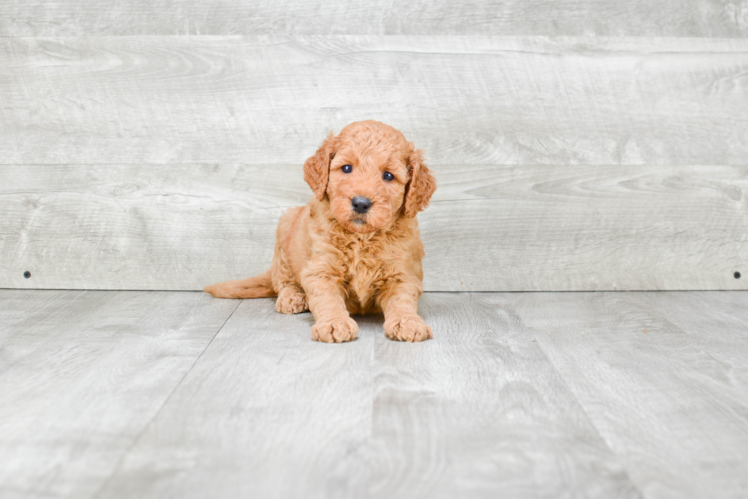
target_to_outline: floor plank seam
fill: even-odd
[[[617,458],[631,486],[636,492],[640,498],[647,498],[641,489],[631,476],[629,469],[621,456],[612,449],[610,444],[601,433],[599,429],[590,416],[582,403],[574,392],[564,376],[542,346],[533,333],[533,343],[535,343],[568,391],[573,397],[579,406],[582,412],[587,419],[591,427],[613,456]]]
[[[195,359],[192,364],[152,416],[133,440],[130,446],[125,450],[110,474],[91,498],[101,498],[101,494],[106,488],[111,480],[117,473],[121,467],[125,459],[135,447],[142,438],[145,433],[165,407],[181,385],[210,346],[214,340],[223,329],[243,301],[240,300],[237,305],[232,311],[210,340],[205,347]]]

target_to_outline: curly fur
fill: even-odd
[[[417,314],[417,304],[422,292],[422,259],[424,252],[417,227],[416,214],[426,208],[436,188],[436,181],[423,160],[423,153],[406,140],[400,131],[382,123],[371,120],[349,124],[337,137],[330,133],[315,154],[304,163],[304,178],[316,196],[305,206],[289,210],[281,219],[277,230],[274,255],[270,270],[256,277],[220,283],[207,287],[205,291],[220,298],[249,298],[277,296],[276,310],[287,315],[311,310],[316,321],[312,329],[312,339],[325,342],[344,342],[356,338],[358,327],[349,315],[383,312],[385,333],[392,340],[421,341],[432,337],[432,331]],[[372,200],[372,208],[363,216],[352,209],[351,201],[357,195]],[[387,181],[382,178],[385,171],[394,175],[394,180]],[[350,174],[342,171],[343,165],[352,165]]]

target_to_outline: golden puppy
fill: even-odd
[[[304,178],[316,196],[305,206],[289,210],[281,219],[277,230],[273,261],[270,270],[256,277],[219,283],[204,289],[216,298],[252,298],[277,296],[276,310],[287,315],[311,310],[316,321],[311,331],[312,339],[327,342],[353,341],[359,329],[349,314],[383,312],[385,317],[384,327],[387,338],[404,341],[420,341],[432,338],[432,331],[417,314],[418,300],[422,294],[422,259],[424,252],[417,225],[416,214],[425,208],[436,187],[436,181],[422,160],[422,151],[415,149],[397,129],[372,120],[349,124],[337,137],[330,134],[317,151],[304,165]]]

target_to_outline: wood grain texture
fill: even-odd
[[[215,299],[201,293],[0,290],[0,497],[235,497],[479,497],[484,496],[567,497],[745,497],[748,493],[748,370],[748,292],[533,293],[529,294],[425,294],[419,311],[434,329],[435,339],[415,346],[384,339],[381,316],[355,317],[361,326],[359,340],[340,346],[310,341],[311,314],[288,316],[275,313],[272,299],[237,301]]]
[[[639,496],[617,459],[612,455],[538,347],[523,332],[510,313],[471,295],[426,295],[420,312],[436,331],[436,340],[416,345],[392,342],[384,338],[380,316],[357,318],[361,327],[358,341],[344,345],[323,345],[309,340],[310,314],[284,317],[274,312],[272,299],[244,301],[99,494],[105,497],[172,497],[176,496],[305,497]]]
[[[606,442],[622,460],[633,482],[646,497],[745,497],[748,493],[748,379],[745,367],[748,354],[748,334],[745,329],[748,294],[741,292],[710,293],[525,294],[510,302],[525,325],[578,399]]]
[[[361,454],[371,428],[373,384],[377,371],[374,360],[372,335],[360,335],[359,340],[341,346],[312,342],[310,332],[313,321],[310,313],[293,316],[276,314],[273,298],[243,301],[181,386],[138,441],[98,496],[111,497],[165,496],[246,497],[320,497],[357,495],[357,476],[365,471]]]
[[[444,165],[433,168],[440,185],[429,208],[419,216],[426,251],[424,284],[427,290],[457,291],[726,289],[747,289],[748,280],[732,277],[736,270],[746,275],[748,248],[748,166],[537,166]],[[0,287],[31,288],[158,289],[198,290],[213,282],[258,274],[269,268],[278,218],[285,208],[304,204],[312,194],[302,179],[300,165],[257,166],[238,164],[192,165],[6,165],[0,191],[5,216],[0,219]]]
[[[95,310],[100,304],[86,296],[86,292],[67,290],[38,292],[29,291],[0,292],[0,344],[0,374],[8,370],[15,364],[36,350],[45,340],[44,336],[36,337],[33,332],[39,328],[40,323],[51,325],[56,323],[69,321],[79,311],[79,302],[86,301],[90,310]]]
[[[123,455],[157,412],[235,308],[235,303],[210,300],[203,295],[168,292],[130,292],[14,291],[0,290],[0,464],[0,497],[91,497],[115,468]]]
[[[119,2],[112,0],[52,2],[48,0],[4,0],[0,5],[0,36],[87,36],[110,35],[247,35],[270,34],[307,35],[318,34],[451,35],[552,35],[732,37],[748,35],[748,4],[742,0],[692,0],[688,2],[669,0],[654,2],[639,0],[624,2],[613,0],[471,0],[463,2],[431,1],[394,2],[379,0],[364,3],[288,0],[280,3],[267,0],[244,2],[238,0],[178,1],[168,0]]]
[[[0,38],[0,143],[0,162],[6,164],[210,163],[299,164],[312,154],[325,135],[358,119],[375,118],[401,129],[436,164],[745,164],[748,156],[748,39],[531,37],[346,36],[132,37]]]
[[[374,333],[377,345],[376,360],[383,372],[373,407],[372,447],[375,451],[368,496],[384,498],[440,497],[444,498],[551,497],[636,497],[640,495],[617,459],[613,457],[564,383],[503,296],[476,294],[428,294],[421,300],[419,312],[433,328],[436,340],[422,345],[395,344],[381,337],[380,326]]]

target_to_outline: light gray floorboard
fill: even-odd
[[[254,164],[300,164],[314,152],[327,133],[360,119],[378,119],[399,128],[437,164],[655,164],[660,165],[745,164],[748,153],[748,100],[743,81],[748,68],[748,39],[666,38],[351,36],[133,37],[0,38],[0,157],[3,164],[242,162]]]
[[[424,288],[431,291],[461,291],[675,289],[746,289],[748,279],[734,279],[736,270],[748,277],[748,211],[745,206],[748,189],[748,167],[743,166],[463,165],[433,166],[439,185],[430,208],[418,216],[426,249]],[[0,184],[0,200],[5,212],[0,221],[0,253],[5,259],[0,271],[0,287],[199,290],[211,283],[259,274],[270,267],[277,221],[285,208],[305,204],[312,194],[302,179],[301,165],[176,165],[3,165],[6,182]],[[31,279],[23,278],[24,271],[31,271]]]
[[[342,345],[331,345],[310,341],[311,314],[287,316],[276,313],[272,298],[243,302],[180,387],[130,452],[100,495],[107,496],[268,496],[277,497],[361,495],[360,476],[366,469],[362,454],[370,433],[376,373],[374,335],[362,333],[357,341]]]
[[[422,301],[422,314],[434,329],[437,340],[417,345],[391,342],[384,337],[380,317],[360,318],[360,339],[348,345],[325,345],[309,341],[310,314],[291,317],[275,314],[272,300],[244,301],[102,491],[101,496],[374,496],[639,496],[621,467],[541,351],[524,332],[511,313],[470,295],[428,294]]]
[[[273,300],[222,301],[197,293],[30,291],[0,290],[0,330],[4,355],[0,381],[0,496],[383,496],[387,497],[496,496],[587,496],[706,497],[748,496],[748,372],[748,292],[545,293],[425,294],[420,313],[434,327],[435,339],[419,345],[396,343],[384,339],[380,316],[358,317],[361,338],[343,346],[311,342],[311,315],[284,316],[274,312]]]
[[[437,340],[422,346],[392,343],[381,335],[381,323],[375,322],[376,359],[381,372],[373,407],[372,460],[369,494],[374,497],[617,497],[640,496],[621,464],[604,443],[584,412],[502,295],[428,294],[421,301],[420,312],[433,328]]]
[[[554,294],[524,294],[510,301],[528,331],[538,342],[612,450],[621,458],[630,477],[646,497],[745,497],[748,493],[748,332],[747,321],[748,295],[743,292],[658,294],[649,293]]]
[[[40,292],[33,290],[22,291],[0,291],[0,373],[5,371],[28,354],[35,350],[39,342],[44,342],[44,338],[34,339],[34,330],[42,323],[53,325],[65,321],[76,313],[78,303],[86,301],[86,308],[89,312],[95,310],[100,304],[86,297],[86,292],[65,290]],[[15,348],[8,347],[15,341]]]
[[[235,308],[235,303],[208,300],[204,295],[169,292],[86,292],[1,290],[0,295],[0,469],[0,497],[89,497],[96,493],[127,450],[160,408]]]
[[[0,5],[0,36],[185,35],[327,34],[510,35],[528,35],[713,36],[720,37],[748,35],[748,6],[745,1],[701,0],[620,1],[616,0],[472,0],[456,3],[443,0],[400,2],[377,0],[365,2],[287,0],[283,2],[260,0],[249,2],[238,0],[186,0],[178,2],[171,0],[132,0],[125,2],[113,0],[68,0],[64,2],[52,2],[48,0],[4,0]]]
[[[737,293],[716,295],[708,293],[695,292],[685,294],[676,301],[668,301],[666,296],[658,294],[647,294],[645,300],[655,309],[661,312],[662,316],[661,320],[670,322],[689,335],[673,335],[668,340],[676,346],[686,338],[686,346],[704,351],[720,365],[730,377],[735,377],[738,387],[748,386],[748,369],[745,365],[748,352],[748,302],[745,294]],[[714,373],[715,378],[719,378],[719,373]],[[670,343],[661,342],[670,347]]]

